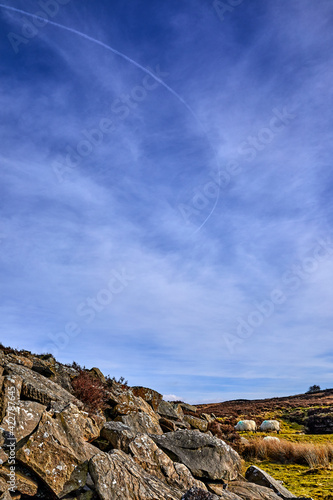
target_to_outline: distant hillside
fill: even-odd
[[[198,413],[213,413],[218,417],[236,417],[239,415],[244,415],[253,416],[267,412],[274,412],[278,410],[290,410],[300,408],[328,407],[333,405],[333,389],[327,389],[312,393],[300,394],[291,396],[262,399],[249,400],[245,399],[240,399],[217,403],[204,404],[196,405]]]

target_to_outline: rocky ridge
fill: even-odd
[[[51,355],[34,355],[29,352],[0,348],[0,500],[56,499],[71,500],[216,500],[220,498],[231,500],[278,500],[282,498],[297,498],[262,471],[253,465],[244,478],[241,474],[241,458],[235,450],[212,434],[215,416],[210,414],[195,416],[195,407],[182,403],[171,403],[163,400],[162,395],[152,389],[141,387],[131,387],[105,377],[97,368],[82,370],[77,365],[67,366],[57,362]]]

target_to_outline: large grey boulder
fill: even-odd
[[[44,405],[47,405],[54,401],[58,401],[62,403],[64,407],[71,402],[78,407],[83,407],[83,404],[79,401],[71,394],[60,386],[42,375],[24,366],[12,363],[8,363],[5,367],[5,374],[20,379],[22,383],[21,392],[22,393],[17,395],[23,397],[26,399],[38,402]]]
[[[205,478],[213,480],[233,480],[237,478],[241,468],[241,459],[237,452],[223,441],[215,437],[195,431],[184,430],[180,430],[175,432],[170,432],[161,436],[154,435],[150,435],[157,445],[175,461],[180,462],[187,466],[195,477],[200,478]]]
[[[280,496],[286,498],[295,498],[295,496],[271,476],[267,473],[258,467],[254,466],[250,466],[246,471],[245,478],[252,483],[270,488],[271,490]]]
[[[101,437],[109,442],[114,449],[119,449],[127,453],[129,452],[129,445],[136,435],[130,427],[121,422],[106,422],[103,427],[101,431]]]
[[[181,491],[166,484],[165,482],[143,470],[133,459],[120,450],[114,450],[109,453],[101,453],[93,457],[89,463],[89,471],[93,479],[98,496],[100,500],[180,500],[182,495]]]
[[[184,416],[183,411],[180,405],[175,405],[169,402],[163,401],[162,400],[158,407],[157,412],[160,415],[168,419],[175,420],[182,420]]]
[[[230,492],[235,494],[239,496],[243,500],[281,500],[281,497],[269,488],[249,482],[243,481],[236,481],[229,483],[228,488]]]
[[[188,468],[183,464],[174,462],[162,451],[150,437],[145,434],[140,434],[130,443],[129,448],[135,462],[148,473],[164,481],[169,485],[179,489],[185,491],[194,486],[207,490],[205,486],[201,481],[194,479],[194,478]]]
[[[193,416],[187,415],[184,416],[184,421],[188,423],[192,428],[200,430],[202,432],[206,432],[208,428],[208,423],[207,421]]]

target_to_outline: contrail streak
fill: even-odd
[[[199,125],[205,135],[208,142],[213,151],[216,160],[218,165],[218,171],[219,181],[220,181],[220,172],[219,165],[216,153],[201,122],[192,109],[180,95],[161,79],[148,69],[125,54],[106,44],[77,30],[50,20],[48,20],[48,23],[54,26],[72,33],[100,46],[117,55],[130,63],[152,77],[156,81],[159,83],[173,95],[184,105],[194,118]],[[1,8],[25,15],[31,18],[37,19],[45,22],[45,18],[39,16],[14,7],[8,6],[0,3]],[[219,199],[220,189],[220,182],[218,183],[218,193],[213,207],[211,211],[204,221],[193,233],[194,234],[202,228],[214,212]]]

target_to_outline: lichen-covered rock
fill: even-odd
[[[131,388],[131,389],[134,395],[140,397],[148,403],[152,407],[154,411],[157,411],[159,405],[163,398],[162,394],[161,394],[154,390],[144,387],[139,386],[135,386]]]
[[[208,491],[215,494],[220,498],[224,500],[240,500],[240,497],[238,496],[234,493],[232,493],[226,489],[225,488],[228,484],[209,483],[206,484]]]
[[[54,401],[59,401],[65,405],[69,403],[72,403],[79,407],[84,405],[71,394],[60,386],[42,375],[23,366],[10,363],[5,366],[5,374],[12,376],[20,377],[22,381],[21,397],[47,405]]]
[[[156,477],[147,473],[139,466],[135,462],[130,456],[119,450],[114,450],[107,454],[101,453],[93,457],[89,463],[89,470],[94,482],[100,500],[181,500],[181,491],[171,487]]]
[[[295,496],[290,492],[282,485],[271,476],[267,473],[258,467],[254,466],[250,466],[246,471],[245,478],[249,481],[258,485],[264,486],[269,488],[277,494],[285,498],[294,498]]]
[[[157,412],[157,413],[163,417],[173,420],[182,420],[184,416],[182,409],[180,405],[174,405],[171,403],[162,400],[158,407]]]
[[[22,387],[22,377],[12,374],[8,374],[3,376],[2,381],[2,389],[0,395],[0,422],[2,421],[6,414],[8,410],[11,402],[13,405],[19,400],[20,396]]]
[[[200,430],[202,432],[206,432],[208,428],[208,422],[199,418],[193,416],[187,415],[184,416],[184,421],[188,423],[189,423],[192,428]]]
[[[164,433],[165,432],[169,432],[176,431],[177,429],[176,423],[173,421],[162,417],[159,419],[159,423]]]
[[[36,495],[38,488],[38,484],[30,478],[25,475],[17,470],[15,470],[15,480],[16,488],[20,493],[25,494],[29,496],[33,496]],[[0,478],[6,482],[8,489],[10,478],[10,472],[9,467],[0,467]]]
[[[7,433],[12,432],[18,445],[22,439],[30,435],[34,431],[38,424],[44,411],[47,410],[45,406],[39,403],[30,401],[18,401],[15,405],[15,419],[12,418],[12,413],[8,410],[1,424],[0,431],[0,442],[1,440],[1,435],[5,437]],[[13,426],[15,430],[11,430]]]
[[[180,462],[187,466],[195,477],[216,480],[232,480],[236,479],[241,468],[241,460],[238,454],[228,445],[223,441],[215,437],[192,430],[191,432],[186,430],[167,433],[161,436],[153,435],[150,436],[158,446],[170,456],[174,461]]]
[[[105,377],[99,368],[95,367],[94,367],[89,370],[90,374],[94,376],[95,377],[101,381],[99,382],[105,383],[106,381]]]
[[[243,500],[281,500],[281,497],[279,496],[269,488],[249,482],[241,481],[236,481],[229,483],[228,488],[230,492],[235,494],[239,496]]]
[[[99,453],[98,449],[83,440],[95,436],[94,425],[90,423],[88,416],[86,426],[82,421],[83,416],[77,418],[74,414],[80,411],[72,408],[64,415],[60,413],[51,415],[46,412],[42,417],[37,430],[32,434],[27,442],[17,452],[17,459],[35,472],[49,487],[56,495],[63,496],[85,485],[88,461],[94,453]]]
[[[174,463],[156,444],[150,437],[145,434],[139,434],[129,445],[129,450],[137,464],[150,474],[162,480],[165,480],[169,485],[179,489],[185,491],[193,486],[197,486],[205,490],[207,489],[202,482],[195,479],[194,478],[189,470],[185,465],[178,463]]]
[[[196,413],[197,409],[195,406],[182,402],[179,403],[179,404],[181,408],[185,411],[190,411]]]
[[[12,500],[12,498],[9,492],[7,491],[6,491],[0,496],[0,500]]]
[[[132,413],[118,417],[117,417],[116,421],[120,421],[130,428],[134,434],[143,433],[160,434],[158,435],[164,434],[159,424],[159,420],[156,414],[150,414],[143,412],[138,412],[136,413]]]
[[[215,419],[212,415],[205,413],[201,413],[200,417],[204,419],[209,423],[214,422],[215,420]]]
[[[202,489],[197,487],[193,487],[187,491],[182,497],[181,500],[217,500],[220,498],[214,494],[213,494]]]
[[[101,437],[109,442],[114,449],[119,449],[127,453],[129,452],[129,445],[136,435],[136,433],[132,431],[130,427],[121,422],[106,422],[103,427],[101,431]]]

